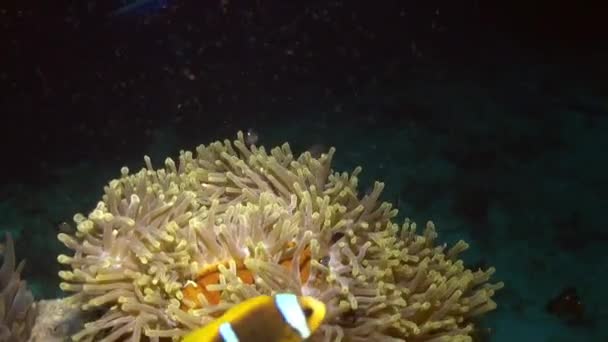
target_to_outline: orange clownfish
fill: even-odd
[[[280,293],[273,296],[264,295],[251,298],[232,307],[217,319],[185,336],[182,342],[255,342],[259,341],[270,342],[294,342],[303,341],[310,337],[319,327],[325,317],[326,311],[325,304],[316,299],[306,296],[298,296],[288,293]]]

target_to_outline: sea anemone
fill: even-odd
[[[495,269],[471,271],[457,257],[468,245],[461,241],[451,248],[435,245],[436,231],[430,221],[421,235],[416,233],[416,225],[407,221],[401,226],[391,221],[398,212],[388,203],[378,203],[384,184],[377,182],[370,193],[361,196],[357,190],[360,167],[350,173],[335,173],[330,169],[334,148],[316,159],[307,151],[295,159],[287,143],[268,152],[263,147],[247,146],[240,131],[237,140],[198,146],[196,153],[181,151],[178,163],[168,158],[163,169],[154,169],[150,158],[144,157],[146,167],[133,175],[123,166],[120,177],[107,184],[102,200],[88,216],[75,214],[77,229],[73,235],[62,233],[57,236],[75,254],[58,256],[59,262],[71,268],[60,272],[62,290],[74,293],[72,300],[84,310],[100,310],[101,314],[72,337],[75,341],[120,340],[140,341],[144,336],[151,341],[176,339],[211,320],[234,304],[254,296],[285,291],[314,296],[328,303],[328,317],[312,341],[469,341],[474,327],[472,318],[496,308],[492,295],[503,285],[487,283]]]
[[[13,241],[11,236],[7,233],[3,253],[3,261],[0,271],[0,341],[13,342],[23,342],[27,341],[36,318],[36,309],[33,295],[28,289],[26,281],[22,280],[20,275],[25,264],[23,260],[16,267],[16,261]]]

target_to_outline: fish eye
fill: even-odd
[[[313,309],[308,307],[303,309],[303,312],[306,318],[309,318],[313,313]]]
[[[322,265],[327,267],[329,265],[330,257],[328,256],[324,256],[323,258],[319,259],[319,263]]]

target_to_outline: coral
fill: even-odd
[[[79,307],[71,303],[71,298],[59,298],[61,299],[42,300],[37,302],[36,305],[38,314],[34,325],[31,332],[31,336],[29,342],[61,342],[68,341],[70,336],[83,328],[85,321],[92,318],[94,313],[85,312],[81,311]]]
[[[119,178],[111,181],[97,207],[87,216],[76,214],[77,231],[73,234],[60,233],[57,238],[75,253],[71,256],[60,255],[57,260],[70,268],[60,272],[62,290],[75,293],[71,299],[85,310],[97,309],[103,312],[72,337],[76,340],[138,341],[144,336],[153,341],[176,338],[209,321],[234,304],[253,296],[281,291],[314,296],[328,303],[328,317],[313,341],[470,341],[473,328],[472,318],[496,308],[492,295],[503,285],[487,283],[495,269],[471,271],[457,257],[468,245],[461,241],[451,248],[435,245],[436,231],[430,222],[420,236],[414,224],[407,221],[401,226],[391,221],[398,212],[388,203],[378,203],[384,185],[377,182],[369,194],[360,196],[357,190],[359,167],[350,174],[333,172],[330,168],[335,149],[316,158],[306,151],[295,159],[287,143],[268,152],[263,147],[247,146],[240,131],[237,139],[198,146],[196,153],[181,151],[178,163],[167,158],[163,169],[154,169],[150,158],[144,157],[146,167],[133,175],[124,167]]]
[[[23,342],[28,340],[33,325],[36,318],[36,307],[34,303],[34,297],[27,287],[26,281],[22,280],[20,275],[25,263],[22,260],[15,269],[16,260],[13,241],[11,236],[7,233],[3,254],[3,262],[0,271],[0,341],[13,342]]]

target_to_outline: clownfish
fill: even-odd
[[[264,295],[251,298],[232,307],[221,316],[208,324],[190,333],[183,338],[182,342],[255,342],[259,341],[270,342],[294,342],[303,341],[310,337],[320,326],[326,314],[326,305],[322,302],[309,296],[299,296],[289,293],[280,293],[273,296]]]

